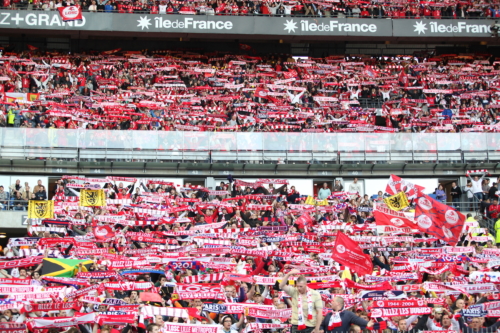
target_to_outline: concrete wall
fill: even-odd
[[[6,229],[27,229],[27,211],[0,211],[0,230],[8,232],[10,230],[3,230]]]

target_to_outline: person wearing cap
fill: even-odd
[[[291,320],[292,326],[292,333],[320,333],[320,327],[322,323],[323,317],[322,313],[323,309],[323,302],[318,291],[307,288],[307,279],[303,276],[299,276],[295,282],[296,287],[288,286],[287,283],[290,277],[291,276],[299,274],[300,270],[293,269],[283,277],[278,287],[292,298],[292,316]]]
[[[221,321],[221,329],[222,333],[238,333],[240,327],[243,323],[245,316],[241,315],[238,322],[237,322],[233,324],[233,319],[228,315],[229,316],[224,316]]]

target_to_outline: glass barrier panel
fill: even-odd
[[[488,151],[500,151],[500,133],[487,133],[486,135],[487,147]]]
[[[195,132],[188,131],[184,132],[184,150],[208,150],[209,148],[209,138],[210,132]]]
[[[290,152],[312,151],[312,133],[290,133],[287,135],[288,147],[288,151]]]
[[[79,137],[79,130],[74,129],[62,130],[52,129],[48,128],[49,133],[48,138],[52,147],[73,148],[78,147]]]
[[[271,132],[269,133],[263,133],[263,148],[264,150],[273,151],[286,151],[287,149],[287,133],[279,133]]]
[[[236,133],[237,143],[237,151],[263,151],[263,133],[251,132],[247,132],[245,133]]]
[[[38,128],[40,129],[34,128],[25,128],[26,138],[26,147],[51,147],[51,140],[56,140],[56,131],[64,132],[65,130],[61,130],[53,129],[49,130]]]
[[[2,132],[2,146],[7,147],[24,147],[25,145],[26,129],[24,128],[4,128]]]
[[[365,148],[366,152],[378,152],[382,153],[385,152],[389,152],[391,147],[391,136],[394,134],[386,133],[366,133],[365,136]]]
[[[158,133],[159,132],[155,131],[137,130],[139,131],[132,131],[133,135],[132,134],[133,142],[133,148],[138,149],[149,149],[154,150],[158,149]]]
[[[436,133],[437,149],[439,151],[459,151],[461,147],[460,146],[460,134],[458,133]]]
[[[486,134],[484,133],[460,133],[461,141],[461,147],[462,151],[466,152],[481,151],[486,151]]]
[[[312,133],[312,150],[316,152],[338,152],[338,138],[337,133]]]
[[[396,133],[391,136],[391,145],[390,147],[391,151],[396,152],[412,152],[413,150],[413,146],[412,142],[413,138],[413,134],[411,133]]]
[[[133,131],[107,131],[107,148],[110,149],[132,149],[134,145],[133,144]]]
[[[413,136],[413,148],[415,152],[433,152],[437,151],[436,137],[436,133],[414,133]]]
[[[158,146],[160,150],[174,151],[178,151],[183,150],[184,140],[184,132],[180,131],[157,131],[158,142]]]
[[[363,151],[364,149],[365,133],[343,133],[338,135],[338,150],[341,152],[346,152]]]
[[[78,139],[79,139],[79,143],[78,147],[88,149],[107,149],[107,131],[99,130],[79,130],[79,134]],[[115,131],[110,131],[113,132]]]
[[[211,132],[210,135],[209,146],[210,150],[217,151],[237,151],[237,138],[236,133],[230,132]]]

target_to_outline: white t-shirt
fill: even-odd
[[[159,5],[159,14],[166,14],[167,6],[168,5]]]

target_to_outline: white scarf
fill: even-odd
[[[342,325],[342,321],[340,315],[340,314],[342,311],[333,311],[328,324],[328,330],[330,331],[337,327],[339,327]]]
[[[298,298],[298,328],[296,329],[301,330],[306,329],[306,327],[304,319],[303,304],[302,299],[302,295],[299,291]],[[307,320],[310,320],[309,321],[313,319],[313,305],[311,291],[308,287],[307,289],[306,295],[307,299],[308,311],[308,315]]]

